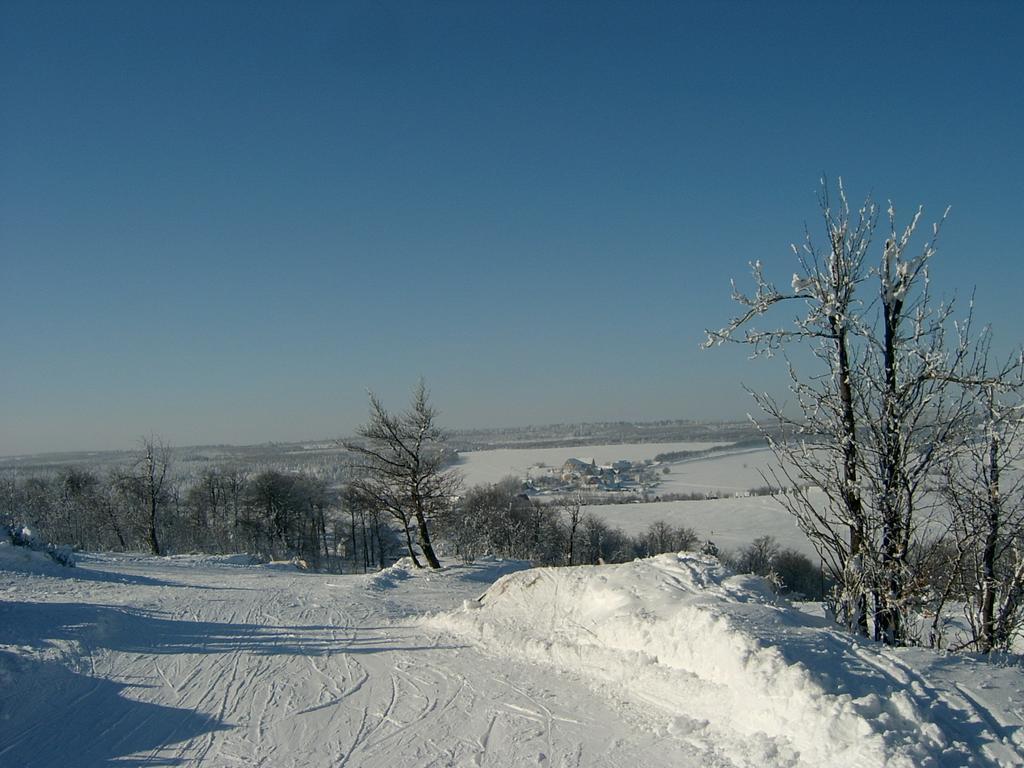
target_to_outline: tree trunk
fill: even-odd
[[[420,547],[429,565],[433,569],[440,569],[440,563],[434,552],[431,542],[425,518],[422,512],[416,510],[416,517]]]
[[[880,421],[881,438],[880,445],[880,475],[879,510],[882,524],[881,539],[881,569],[879,583],[874,586],[878,592],[875,609],[875,638],[889,645],[899,644],[901,631],[898,601],[902,595],[897,554],[901,535],[899,528],[900,517],[897,497],[899,468],[901,463],[896,407],[897,399],[897,378],[896,337],[902,302],[887,293],[891,290],[893,276],[886,271],[883,275],[882,303],[883,325],[883,373]]]
[[[416,568],[421,568],[423,567],[416,555],[414,548],[408,523],[406,522],[404,529],[408,552]]]
[[[856,424],[852,387],[852,374],[845,327],[836,319],[832,319],[831,326],[836,338],[838,361],[838,387],[842,413],[843,453],[843,498],[849,520],[849,555],[851,559],[860,557],[864,542],[864,515],[858,480],[857,462],[858,458]],[[848,592],[851,586],[856,586],[849,618],[850,628],[862,636],[868,636],[867,609],[867,595],[861,574],[856,585],[845,584]]]
[[[996,643],[996,631],[994,615],[995,597],[997,586],[995,567],[996,551],[1000,533],[1000,517],[1001,503],[999,485],[1000,473],[999,440],[993,429],[989,437],[989,455],[986,533],[982,556],[982,589],[980,611],[981,626],[980,649],[983,653],[990,653]],[[988,406],[990,422],[993,416],[992,394],[990,391]]]
[[[106,509],[109,516],[112,528],[117,538],[122,551],[127,548],[126,542],[120,525],[117,520],[116,514],[112,505]]]
[[[353,569],[356,565],[358,552],[356,524],[356,509],[352,506],[350,509],[351,527],[351,545],[352,547],[350,555],[353,565]],[[361,513],[361,515],[366,513]]]
[[[161,555],[161,550],[158,538],[157,527],[158,507],[155,495],[151,493],[150,504],[150,509],[149,542],[152,554],[157,555]]]
[[[362,537],[363,557],[363,570],[365,574],[368,570],[371,556],[369,549],[369,543],[367,535],[366,518],[366,514],[364,510],[360,515],[360,521]]]

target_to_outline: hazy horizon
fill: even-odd
[[[308,435],[292,439],[269,438],[255,441],[238,443],[221,440],[197,443],[175,443],[159,432],[146,432],[138,435],[130,444],[114,445],[108,447],[80,446],[51,451],[0,453],[0,460],[39,456],[87,453],[118,453],[135,451],[145,438],[164,441],[173,449],[225,447],[240,448],[279,444],[286,445],[328,443],[354,437],[354,433],[315,436]],[[733,418],[699,420],[667,417],[641,420],[619,419],[597,419],[585,421],[569,421],[522,424],[441,425],[448,433],[495,432],[577,426],[592,426],[622,423],[640,426],[663,423],[726,424],[743,423],[746,419],[744,415]],[[686,440],[674,441],[670,440],[666,442],[692,442]]]
[[[351,433],[366,417],[368,388],[397,410],[423,375],[445,426],[637,420],[741,418],[752,406],[740,384],[776,392],[786,384],[782,365],[747,361],[745,349],[698,350],[706,327],[720,328],[732,313],[730,278],[744,288],[748,262],[760,259],[782,286],[796,268],[788,245],[818,231],[818,178],[843,176],[852,200],[894,201],[902,223],[922,203],[927,226],[952,205],[932,271],[937,293],[977,299],[977,321],[994,323],[998,347],[1008,350],[1024,340],[1017,304],[1024,271],[1024,156],[1018,145],[1024,110],[1019,42],[1024,6],[1018,3],[709,4],[353,3],[321,5],[9,2],[0,7],[0,456],[132,447],[140,434],[157,433],[176,445],[290,442]]]

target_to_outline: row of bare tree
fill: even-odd
[[[640,536],[630,536],[583,510],[587,500],[583,494],[567,496],[558,501],[543,502],[525,495],[523,481],[510,476],[499,483],[472,487],[435,519],[435,528],[448,553],[469,562],[484,555],[529,560],[538,565],[570,565],[624,562],[661,553],[695,549],[701,543],[694,531],[686,527],[674,527],[662,521],[656,521]]]
[[[298,558],[313,567],[347,568],[369,570],[390,562],[396,550],[396,536],[380,511],[358,505],[358,500],[331,492],[321,481],[307,475],[269,470],[253,474],[237,467],[205,469],[194,483],[184,486],[173,478],[171,449],[156,438],[141,442],[138,458],[132,465],[100,475],[86,468],[71,467],[50,476],[5,479],[0,487],[0,523],[31,528],[40,538],[86,550],[148,551],[154,554],[193,552],[218,553],[250,553],[267,559]]]

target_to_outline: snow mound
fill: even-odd
[[[519,572],[532,566],[528,561],[498,558],[491,556],[484,556],[469,563],[442,561],[442,568],[438,570],[423,567],[417,568],[410,557],[403,557],[394,564],[367,577],[367,586],[372,589],[391,589],[396,587],[402,582],[412,578],[423,580],[458,581],[470,583],[480,583],[481,589],[492,584],[498,579],[512,572]]]
[[[387,589],[394,588],[399,582],[410,578],[416,569],[411,559],[406,557],[399,560],[394,564],[375,573],[368,577],[367,582],[369,587],[373,589]]]
[[[305,560],[297,557],[284,560],[272,560],[264,564],[263,567],[270,570],[299,571],[307,571],[311,569]]]
[[[60,575],[65,572],[67,567],[75,567],[75,556],[69,547],[52,547],[38,549],[27,546],[16,546],[9,540],[5,538],[0,538],[0,569],[47,575]]]
[[[52,561],[62,566],[71,567],[76,566],[76,557],[71,547],[67,545],[54,545],[38,537],[33,530],[25,526],[0,526],[0,540],[17,547],[29,549],[46,555]]]
[[[733,575],[714,558],[682,552],[621,565],[536,569],[514,573],[498,580],[478,601],[426,620],[432,626],[472,639],[492,654],[524,658],[588,677],[629,701],[656,707],[674,719],[669,731],[683,739],[689,734],[729,745],[730,754],[743,754],[748,765],[828,766],[874,766],[961,765],[975,762],[978,749],[993,762],[1022,765],[1019,751],[978,726],[978,713],[949,706],[948,698],[894,656],[832,629],[778,599],[764,579]]]

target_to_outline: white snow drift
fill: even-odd
[[[724,750],[742,763],[780,765],[878,766],[959,765],[974,763],[1022,764],[1018,729],[984,728],[987,715],[947,686],[924,678],[896,655],[846,636],[776,599],[767,583],[757,578],[730,575],[715,559],[682,552],[622,565],[528,570],[501,578],[476,602],[467,602],[461,610],[431,618],[428,623],[473,639],[492,654],[529,659],[592,678],[622,699],[654,705],[679,716],[674,732],[727,746]]]

